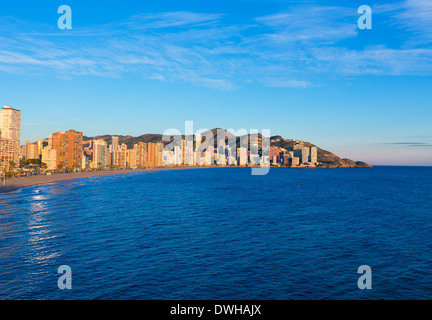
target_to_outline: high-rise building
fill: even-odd
[[[157,166],[157,150],[156,143],[149,142],[148,145],[148,150],[147,166],[149,167],[153,167]]]
[[[138,143],[137,152],[137,166],[142,167],[146,167],[147,163],[147,143],[140,142]]]
[[[51,135],[47,137],[48,146],[51,147],[53,146],[53,136]]]
[[[111,164],[115,167],[119,167],[120,165],[120,156],[119,143],[119,139],[117,136],[113,136],[112,139],[112,159]]]
[[[13,161],[14,152],[14,145],[12,141],[12,140],[0,138],[0,170],[5,170],[3,169],[9,170],[10,166],[10,161]]]
[[[280,155],[281,151],[279,147],[270,147],[270,158],[271,158],[273,163],[281,162],[280,161]]]
[[[185,160],[186,156],[185,157],[186,149],[186,143],[185,139],[182,139],[181,142],[181,150],[182,154],[181,165],[185,164]]]
[[[191,166],[194,165],[194,159],[193,144],[193,140],[187,139],[189,140],[182,140],[184,141],[184,145],[182,142],[182,146],[184,147],[184,160],[183,164]]]
[[[132,168],[136,168],[137,166],[137,162],[138,156],[137,158],[138,152],[137,153],[138,146],[136,143],[133,148],[127,151],[128,155],[128,167]]]
[[[57,154],[56,150],[49,146],[46,146],[46,147],[42,149],[42,162],[46,164],[48,170],[55,170],[57,167],[57,163],[56,158]]]
[[[292,160],[292,164],[290,165],[295,166],[299,166],[300,162],[300,158],[298,157],[293,157]]]
[[[309,162],[309,158],[310,148],[308,147],[304,147],[300,150],[302,151],[301,154],[301,162],[303,163],[307,163]]]
[[[112,150],[113,152],[117,152],[119,148],[119,137],[117,136],[113,136],[112,139]]]
[[[247,165],[248,155],[247,148],[242,147],[237,149],[238,165],[243,166]]]
[[[215,158],[214,147],[212,144],[208,144],[203,155],[204,159],[204,164],[207,166],[213,165],[215,162]]]
[[[83,169],[83,170],[88,168],[88,159],[86,155],[84,154],[82,158],[81,169]]]
[[[92,167],[95,168],[104,168],[107,164],[106,160],[107,150],[107,144],[104,140],[100,139],[93,141],[93,163]]]
[[[283,164],[287,166],[290,165],[291,160],[292,158],[289,153],[285,152],[283,155]]]
[[[162,167],[164,165],[163,160],[163,154],[164,144],[162,142],[158,142],[157,144],[156,142],[156,166],[158,167]]]
[[[20,159],[24,157],[25,157],[25,145],[21,145],[20,147],[19,156]]]
[[[317,147],[311,147],[311,155],[310,159],[311,158],[310,162],[313,164],[314,164],[318,162],[317,153]]]
[[[29,141],[26,141],[25,144],[25,152],[24,157],[27,159],[39,159],[38,149],[38,145],[36,144],[30,144]]]
[[[5,139],[12,141],[13,147],[13,151],[8,148],[8,152],[12,152],[12,161],[19,165],[20,155],[20,141],[21,119],[21,113],[20,111],[9,106],[4,106],[2,110],[0,110],[0,138]]]
[[[203,155],[204,144],[202,144],[202,135],[199,133],[195,135],[195,152],[194,156],[195,164],[198,165],[203,165],[204,163],[204,153]]]
[[[123,143],[120,147],[119,156],[119,167],[122,168],[127,168],[127,160],[128,162],[127,153],[127,145]]]
[[[220,149],[216,149],[218,150],[216,157],[217,157],[217,161],[216,159],[218,165],[225,166],[226,164],[226,157],[225,152],[223,153],[220,152]]]
[[[227,164],[230,165],[236,165],[236,154],[234,153],[235,149],[229,147],[225,150],[227,150]]]
[[[37,152],[38,156],[41,156],[42,155],[42,151],[45,145],[46,147],[47,143],[46,140],[42,140],[40,139],[38,140],[37,141]]]
[[[173,164],[176,165],[181,165],[182,163],[182,154],[181,147],[177,145],[175,146],[174,147],[174,155]]]
[[[66,168],[72,169],[75,168],[81,168],[82,166],[83,147],[82,146],[82,133],[74,130],[70,130],[64,133],[58,131],[52,135],[52,148],[56,150],[57,153],[56,158],[57,167],[61,165]]]

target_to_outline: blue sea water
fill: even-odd
[[[89,178],[31,187],[0,195],[0,299],[432,299],[432,167],[376,167],[352,169],[298,169],[272,168],[267,176],[252,176],[249,168],[211,168],[137,173]],[[59,290],[57,268],[68,264],[72,270],[72,290]],[[369,265],[372,270],[372,289],[360,290],[356,284],[360,275],[357,271],[360,265]]]

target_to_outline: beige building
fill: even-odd
[[[2,110],[0,110],[0,131],[1,133],[0,138],[5,139],[12,141],[13,145],[13,149],[7,148],[8,152],[12,152],[12,161],[19,165],[20,157],[20,140],[21,118],[21,113],[20,111],[9,106],[4,106]],[[10,157],[10,155],[7,156]]]
[[[137,162],[138,156],[137,158],[138,151],[137,153],[138,146],[136,143],[133,148],[127,151],[128,155],[128,167],[132,168],[136,168],[137,166]]]
[[[300,158],[298,157],[293,157],[292,160],[292,166],[299,166],[300,162]]]
[[[163,154],[164,144],[160,142],[159,141],[156,145],[156,165],[157,167],[161,167],[164,166],[163,159]]]
[[[147,165],[147,144],[142,142],[139,142],[137,151],[138,153],[137,158],[138,156],[137,165],[140,167],[146,167]]]
[[[147,166],[149,167],[153,167],[157,166],[157,157],[156,144],[151,142],[150,142],[146,145],[148,145],[148,150],[147,156],[148,154],[147,161]]]
[[[117,136],[113,136],[112,139],[112,152],[116,152],[119,151],[119,137]]]
[[[184,149],[183,153],[184,155],[183,162],[184,160],[183,165],[187,166],[191,166],[195,164],[194,161],[193,142],[193,140],[190,140],[190,138],[187,139],[189,140],[182,140],[182,146]]]
[[[318,162],[317,151],[317,147],[311,147],[311,157],[310,155],[311,161],[309,161],[313,164],[317,163]]]
[[[0,138],[0,169],[1,171],[6,170],[4,169],[9,170],[10,165],[10,161],[13,161],[14,149],[14,145],[12,141],[7,139],[4,139]]]
[[[122,144],[120,148],[120,150],[119,155],[120,153],[119,160],[119,167],[122,168],[127,168],[127,163],[128,159],[127,154],[127,146],[126,144]]]
[[[25,152],[24,157],[27,159],[39,159],[38,146],[37,144],[30,144],[29,141],[26,141],[25,144]]]
[[[43,148],[44,148],[44,142],[46,146],[46,140],[37,140],[37,151],[39,156],[41,156]]]
[[[107,162],[106,155],[107,157],[107,143],[102,139],[95,139],[97,140],[93,140],[93,151],[92,149],[93,155],[93,160],[91,166],[91,168],[103,168],[106,166]]]
[[[195,148],[194,159],[195,165],[201,165],[203,164],[202,159],[202,151],[201,149],[202,135],[198,133],[198,134],[195,135]]]
[[[119,141],[119,137],[115,136],[113,136],[112,139],[112,143],[111,147],[112,151],[112,155],[111,164],[115,167],[119,167],[120,165],[120,154]]]
[[[46,164],[48,170],[53,170],[57,169],[57,151],[51,147],[50,146],[46,146],[43,150],[42,148],[42,162]]]
[[[248,159],[248,152],[247,148],[241,147],[242,148],[237,148],[238,165],[243,166],[247,165]]]
[[[308,147],[304,147],[300,150],[302,150],[301,155],[301,162],[303,163],[307,163],[309,162],[309,158],[310,148]]]

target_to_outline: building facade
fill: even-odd
[[[83,147],[82,142],[82,133],[74,130],[70,130],[64,133],[60,132],[52,133],[52,148],[56,150],[56,161],[57,167],[61,165],[62,167],[71,169],[78,168],[82,168]]]
[[[13,144],[13,149],[9,152],[12,152],[12,161],[19,165],[20,157],[20,153],[21,115],[20,111],[9,106],[4,106],[2,110],[0,110],[0,138],[10,140]]]
[[[0,170],[9,170],[10,166],[10,162],[13,161],[14,153],[14,145],[12,141],[8,139],[4,139],[0,138]]]

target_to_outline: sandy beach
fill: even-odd
[[[169,167],[165,168],[158,168],[136,169],[111,170],[101,171],[88,172],[66,173],[61,173],[49,175],[38,175],[14,179],[7,181],[4,187],[1,180],[0,189],[0,193],[2,193],[14,191],[20,188],[36,185],[56,183],[69,180],[99,176],[112,175],[131,173],[135,173],[153,171],[172,170],[187,169],[200,168],[204,167]]]

